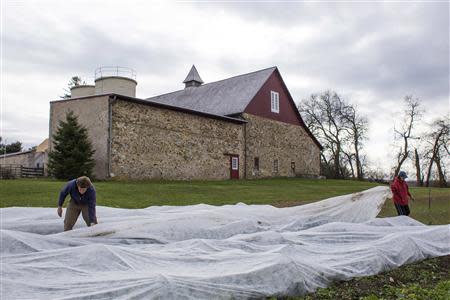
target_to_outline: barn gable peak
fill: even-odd
[[[203,81],[198,73],[197,69],[196,69],[195,65],[193,65],[190,70],[186,78],[183,82],[184,84],[185,82],[185,88],[193,86],[193,87],[197,87],[201,85],[203,82]]]

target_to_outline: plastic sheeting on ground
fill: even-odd
[[[81,215],[75,231],[62,232],[62,220],[56,216],[56,208],[1,208],[1,295],[6,299],[235,299],[274,296],[300,295],[328,285],[333,281],[374,274],[425,258],[450,254],[450,225],[426,226],[408,217],[376,218],[385,201],[391,197],[388,187],[377,187],[363,192],[337,197],[306,205],[286,208],[277,208],[267,205],[247,205],[243,204],[219,206],[201,205],[175,207],[169,206],[150,207],[145,209],[124,209],[97,207],[97,213],[100,224],[90,228],[83,225]]]

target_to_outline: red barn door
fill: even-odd
[[[239,156],[230,156],[230,178],[233,179],[239,179]]]

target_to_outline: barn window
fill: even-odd
[[[273,162],[273,171],[274,173],[278,173],[278,166],[279,168],[278,163],[278,159],[275,159]]]
[[[294,173],[295,173],[295,162],[293,161],[291,161],[291,168]]]
[[[271,111],[275,113],[279,113],[279,93],[274,91],[271,91]]]
[[[255,157],[254,160],[254,169],[259,171],[259,157]]]

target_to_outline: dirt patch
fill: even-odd
[[[357,193],[353,193],[351,197],[351,201],[356,202],[356,201],[361,199],[363,195],[364,194],[359,192]]]
[[[359,299],[371,296],[369,299],[397,299],[397,293],[402,293],[403,291],[414,290],[421,292],[433,291],[435,287],[444,281],[450,280],[450,255],[425,260],[415,263],[403,266],[399,268],[373,276],[357,278],[344,282],[338,282],[325,289],[320,289],[315,292],[304,297],[290,298],[288,299],[303,299],[307,300],[330,299]],[[406,298],[401,299],[422,299],[421,297],[417,298]],[[441,299],[439,295],[437,298],[431,297],[433,299]],[[450,290],[443,292],[450,293]],[[423,299],[431,299],[427,297]]]
[[[277,207],[278,208],[290,207],[302,205],[314,202],[315,201],[309,201],[295,200],[293,201],[281,201],[273,204],[273,206]]]
[[[115,233],[115,231],[102,231],[104,232],[100,232],[96,234],[93,234],[92,237],[98,237],[110,235]]]

